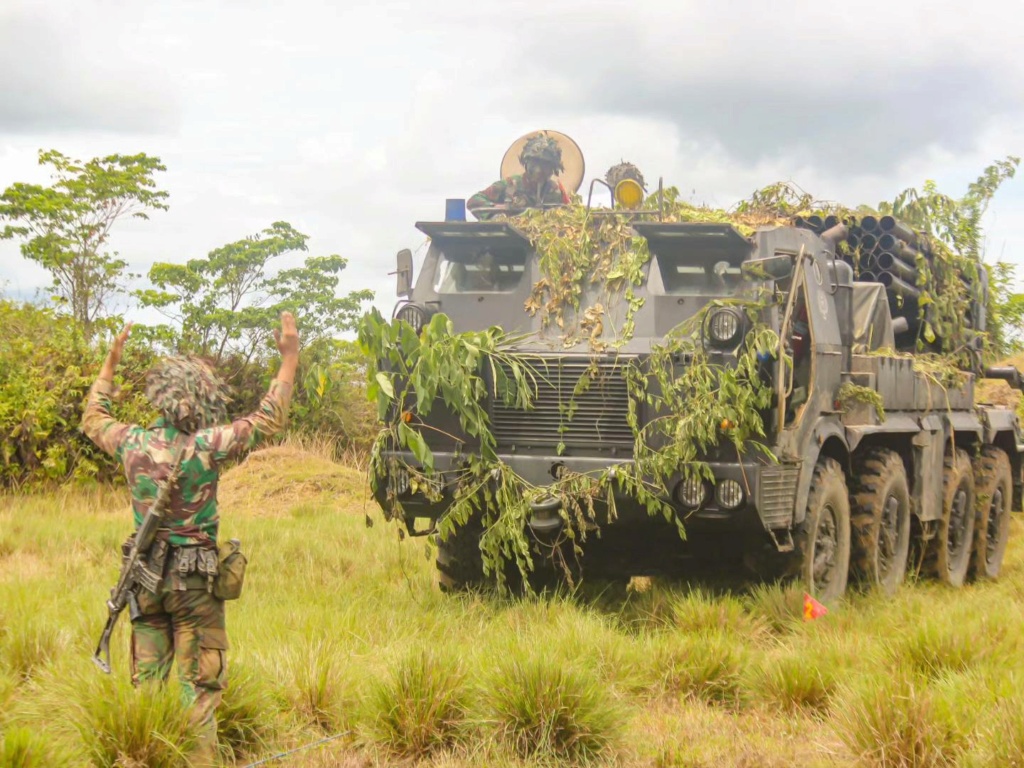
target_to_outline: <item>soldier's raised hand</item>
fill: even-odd
[[[124,347],[130,333],[133,323],[129,322],[125,326],[121,332],[116,335],[109,351],[108,355],[114,367],[118,365],[121,359]]]
[[[298,356],[299,347],[299,340],[295,321],[293,315],[286,311],[281,313],[281,330],[275,329],[273,333],[280,353],[282,357]]]

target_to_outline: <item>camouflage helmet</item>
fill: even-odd
[[[623,161],[613,166],[607,171],[605,179],[608,184],[613,190],[618,183],[626,179],[630,179],[638,183],[643,190],[646,191],[646,185],[642,174],[638,168],[631,163]]]
[[[170,424],[188,435],[226,421],[226,406],[229,401],[225,385],[208,364],[196,357],[167,357],[156,364],[147,374],[146,385],[146,395],[150,402]]]
[[[549,136],[543,131],[530,137],[525,144],[519,156],[520,161],[525,168],[528,160],[539,160],[552,164],[555,168],[556,173],[563,171],[561,148],[555,138]]]

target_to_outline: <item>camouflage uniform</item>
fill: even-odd
[[[136,685],[145,680],[166,680],[174,660],[187,702],[193,706],[192,720],[199,729],[202,758],[212,760],[216,751],[216,724],[214,713],[226,684],[226,652],[228,648],[224,604],[209,591],[218,566],[216,544],[219,521],[216,496],[220,464],[240,457],[285,426],[292,386],[276,380],[256,411],[227,425],[203,428],[191,433],[181,431],[165,416],[147,428],[119,423],[110,416],[112,384],[101,378],[91,388],[81,428],[102,449],[123,463],[131,492],[134,521],[136,529],[172,470],[177,449],[184,451],[177,480],[150,561],[161,551],[165,557],[164,579],[158,595],[141,589],[136,599],[140,614],[132,622],[132,680]],[[203,424],[205,419],[195,419],[195,407],[191,419],[175,419],[178,425]]]
[[[523,174],[517,174],[503,180],[496,181],[488,187],[472,196],[467,202],[467,207],[470,211],[504,204],[508,204],[510,212],[521,212],[530,207],[536,207],[546,204],[562,205],[570,202],[569,195],[557,179],[551,177],[546,181],[538,194],[536,190],[527,189],[523,183]],[[483,220],[495,215],[490,212],[475,213],[479,219]]]

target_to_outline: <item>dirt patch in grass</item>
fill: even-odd
[[[364,473],[337,463],[321,455],[296,447],[286,445],[272,447],[252,453],[243,462],[227,471],[221,478],[218,493],[219,506],[222,512],[260,516],[284,516],[297,506],[316,503],[361,502],[369,496]]]

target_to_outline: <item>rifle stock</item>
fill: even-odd
[[[164,516],[164,510],[169,500],[171,489],[177,478],[184,452],[179,448],[173,468],[165,483],[162,484],[154,501],[136,532],[130,551],[122,566],[116,586],[111,591],[110,598],[107,602],[108,617],[102,634],[93,656],[94,663],[105,673],[109,674],[111,670],[109,644],[117,620],[138,589],[140,585],[155,592],[159,585],[159,575],[152,574],[147,567],[146,559]]]

